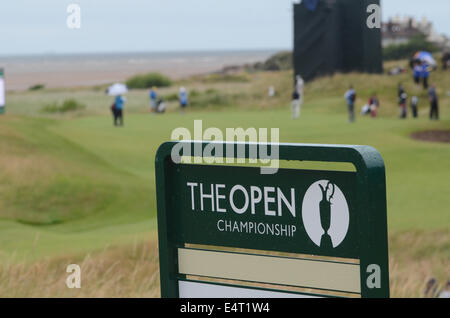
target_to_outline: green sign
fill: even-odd
[[[320,162],[344,162],[353,164],[355,171],[327,171],[292,169],[279,169],[275,174],[262,174],[259,167],[174,163],[171,154],[177,142],[168,142],[160,146],[156,158],[156,170],[161,290],[162,297],[305,297],[328,296],[369,297],[389,297],[385,175],[383,159],[375,149],[365,146],[342,146],[287,144],[278,145],[279,159]],[[248,159],[260,151],[250,151],[252,147],[261,147],[267,145],[236,143],[219,143],[224,150],[245,146],[245,152],[231,151]],[[191,150],[208,147],[209,142],[188,142]]]

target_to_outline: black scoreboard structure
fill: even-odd
[[[301,75],[304,80],[309,81],[319,76],[330,75],[336,72],[348,72],[383,73],[382,62],[381,28],[370,28],[367,24],[367,20],[370,15],[367,8],[371,5],[380,5],[380,0],[304,0],[294,5],[294,50],[293,59],[295,75]]]

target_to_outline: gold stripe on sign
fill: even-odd
[[[197,244],[185,243],[183,247],[188,249],[192,249],[209,250],[219,252],[228,252],[246,254],[264,255],[269,256],[283,257],[304,259],[337,262],[356,264],[361,264],[359,259],[350,258],[334,257],[305,254],[284,252],[264,250],[260,250],[241,248],[231,247],[217,246]]]
[[[274,284],[295,286],[320,289],[324,289],[356,293],[360,293],[360,267],[358,264],[330,262],[316,260],[310,260],[280,257],[224,252],[178,248],[179,270],[180,274],[201,276]]]

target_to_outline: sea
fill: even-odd
[[[157,52],[119,53],[60,54],[53,54],[10,56],[0,56],[0,69],[4,70],[6,85],[7,90],[25,90],[34,85],[41,84],[48,88],[89,86],[106,84],[124,81],[131,76],[139,73],[160,72],[174,79],[178,79],[194,75],[208,73],[221,70],[225,67],[261,62],[282,50],[272,49],[267,50],[223,51]]]

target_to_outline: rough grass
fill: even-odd
[[[154,297],[160,297],[159,280],[159,267],[156,241],[152,240],[144,242],[135,242],[131,245],[123,247],[113,246],[94,253],[80,256],[63,256],[49,259],[45,259],[32,263],[11,261],[7,263],[0,264],[0,297],[31,297],[35,298],[52,297]],[[66,273],[67,265],[76,264],[80,266],[81,274],[81,288],[68,288],[66,284],[67,279],[71,273]]]
[[[390,271],[391,297],[425,297],[425,290],[426,284],[431,278],[435,278],[438,283],[438,291],[450,280],[450,231],[447,227],[447,230],[426,232],[424,231],[413,231],[402,233],[391,234],[389,237],[390,257]]]
[[[244,72],[240,72],[242,73],[230,74],[226,74],[216,73],[200,76],[194,76],[193,79],[199,81],[203,83],[210,83],[208,84],[215,83],[246,83],[251,81],[250,77]]]
[[[139,241],[135,240],[132,244],[121,246],[110,246],[98,251],[87,254],[57,257],[31,262],[14,262],[12,257],[7,263],[0,263],[0,297],[160,297],[158,252],[156,240]],[[398,233],[390,235],[390,283],[391,297],[398,298],[412,297],[416,298],[425,297],[425,289],[427,281],[431,278],[435,278],[438,283],[438,291],[445,285],[450,275],[450,270],[448,263],[450,256],[450,231],[418,232]],[[79,264],[81,271],[81,289],[71,289],[66,286],[66,279],[72,273],[67,273],[66,269],[69,264]]]

